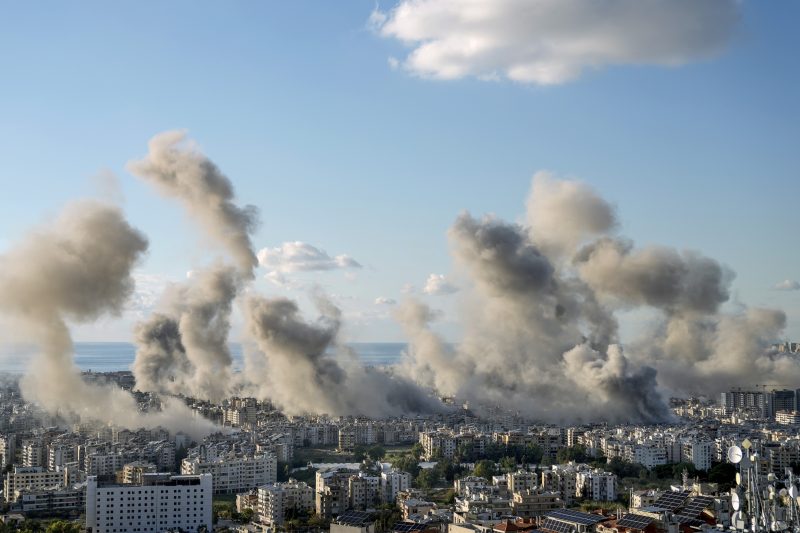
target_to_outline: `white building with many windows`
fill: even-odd
[[[262,455],[250,456],[240,456],[209,458],[204,460],[199,457],[183,459],[181,466],[181,474],[189,475],[211,474],[213,478],[213,491],[217,494],[242,492],[256,488],[263,485],[277,482],[277,461],[275,455],[270,453],[266,453]]]
[[[212,478],[207,474],[192,476],[174,476],[167,474],[144,474],[142,485],[99,484],[95,476],[88,477],[86,492],[86,530],[92,533],[158,533],[168,530],[180,530],[188,532],[196,532],[203,528],[212,531]]]
[[[581,471],[577,472],[576,479],[576,495],[590,500],[601,501],[612,501],[617,499],[617,475],[597,469]]]

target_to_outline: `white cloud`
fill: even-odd
[[[445,276],[440,274],[430,274],[426,282],[423,292],[429,295],[446,295],[454,293],[458,291],[458,287],[449,282]]]
[[[134,272],[132,275],[135,283],[135,287],[134,291],[126,304],[126,310],[134,312],[136,316],[145,316],[154,310],[170,280],[163,276],[141,272]]]
[[[361,268],[360,264],[350,256],[343,254],[332,257],[326,252],[307,243],[299,241],[283,243],[279,248],[264,248],[258,252],[258,259],[261,266],[279,273],[284,273]]]
[[[773,289],[783,291],[796,291],[800,290],[800,282],[793,280],[786,279],[780,282],[773,286]]]
[[[292,290],[305,288],[304,284],[296,280],[288,278],[283,273],[276,271],[270,271],[264,276],[269,282],[278,287],[288,290]]]
[[[413,284],[409,283],[405,283],[401,288],[401,292],[404,294],[415,294],[416,292],[416,286]]]
[[[545,85],[563,83],[578,78],[584,70],[616,65],[640,65],[645,64],[673,66],[708,57],[720,51],[729,41],[738,17],[738,0],[606,0],[602,2],[588,2],[584,0],[401,0],[395,8],[387,12],[374,10],[367,25],[382,36],[397,39],[413,49],[400,65],[408,71],[419,76],[441,79],[472,77],[489,80],[503,78],[525,83]]]
[[[375,299],[375,305],[395,305],[397,301],[391,298],[383,297],[379,297]]]

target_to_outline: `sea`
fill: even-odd
[[[136,346],[130,343],[122,342],[75,342],[74,347],[74,361],[82,371],[109,372],[129,370],[135,358]],[[347,345],[358,355],[364,366],[388,366],[399,362],[407,347],[406,343],[351,343]],[[36,352],[28,347],[15,346],[0,349],[0,373],[23,374],[29,362]],[[234,370],[240,370],[243,365],[243,348],[241,344],[231,342],[230,346]]]

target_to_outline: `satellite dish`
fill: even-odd
[[[734,510],[735,511],[739,511],[741,506],[741,504],[740,499],[738,494],[734,492],[734,493],[731,494],[731,505]]]
[[[789,493],[787,490],[787,489],[784,488],[779,491],[779,495],[782,497],[786,497]]]
[[[772,521],[770,525],[771,532],[772,531],[778,531],[778,525],[776,521]]]
[[[742,449],[738,446],[734,445],[729,447],[727,453],[727,458],[730,463],[734,464],[738,464],[742,460],[743,454]]]
[[[739,521],[741,517],[741,513],[738,511],[732,513],[731,518],[732,525]]]
[[[789,496],[793,498],[797,497],[798,496],[798,492],[796,486],[793,485],[789,487]]]
[[[740,485],[741,485],[742,479],[741,480],[741,475],[738,471],[735,475],[735,481],[737,486]]]

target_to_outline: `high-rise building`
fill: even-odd
[[[96,476],[90,476],[87,480],[86,503],[86,530],[95,533],[156,533],[168,530],[180,530],[188,532],[196,532],[203,528],[210,532],[212,528],[212,480],[209,474],[182,476],[174,476],[167,474],[144,474],[141,485],[119,484],[99,484]]]

